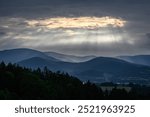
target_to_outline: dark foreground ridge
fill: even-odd
[[[63,100],[67,99],[71,99],[75,100],[80,99],[87,99],[92,100],[90,99],[95,99],[99,100],[100,99],[150,99],[150,87],[130,84],[130,85],[123,87],[128,87],[132,88],[128,90],[125,88],[118,88],[117,85],[108,84],[98,85],[91,83],[88,81],[84,83],[75,77],[68,75],[70,74],[58,72],[53,72],[49,70],[45,67],[43,71],[39,70],[41,69],[33,70],[21,67],[15,64],[10,64],[10,63],[6,65],[3,61],[0,65],[0,99],[7,99],[5,100],[12,99],[19,100],[21,99],[26,100],[24,99],[33,100],[31,99],[38,100],[36,99],[43,100],[48,100],[53,99],[57,100],[63,99]],[[109,89],[112,88],[111,90]]]

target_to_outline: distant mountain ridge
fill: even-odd
[[[81,56],[67,55],[54,52],[45,52],[46,55],[50,56],[62,61],[67,62],[75,62],[75,63],[79,62],[83,62],[88,61],[94,58],[96,58],[96,56]]]
[[[12,49],[14,50],[0,51],[0,60],[3,61],[16,63],[22,66],[35,69],[39,68],[43,69],[45,66],[51,70],[54,71],[68,72],[71,75],[75,76],[84,81],[91,80],[89,81],[96,82],[107,82],[124,83],[128,83],[130,82],[142,84],[150,84],[150,67],[148,66],[132,63],[117,58],[105,57],[97,57],[87,61],[75,63],[76,62],[65,62],[60,59],[59,60],[49,55],[49,56],[43,52],[35,51],[37,50],[23,49]],[[61,59],[61,54],[55,54],[55,56],[58,55]],[[66,56],[62,54],[62,55],[65,59]]]
[[[22,66],[23,66],[31,68],[35,68],[33,69],[40,67],[40,68],[44,68],[44,66],[47,66],[50,70],[54,71],[58,71],[67,72],[72,75],[75,76],[84,81],[89,80],[93,82],[106,82],[125,83],[133,82],[136,83],[140,83],[144,84],[146,83],[150,83],[150,78],[149,80],[150,72],[150,67],[134,64],[121,60],[116,59],[114,58],[110,58],[102,57],[96,58],[86,62],[78,63],[70,63],[59,61],[49,61],[39,58],[34,58],[36,57],[20,62],[19,64]]]
[[[50,60],[57,61],[58,61],[58,60],[52,57],[48,56],[45,54],[39,51],[30,49],[22,48],[18,49],[16,49],[6,50],[0,51],[0,61],[3,61],[7,63],[9,62],[14,63],[20,62],[20,61],[28,59],[34,57],[39,57]]]
[[[138,55],[134,56],[120,56],[116,58],[118,58],[132,63],[144,65],[150,66],[150,55]]]

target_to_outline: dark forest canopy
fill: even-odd
[[[101,89],[101,84],[100,86],[98,86],[88,81],[84,83],[75,77],[68,75],[70,74],[58,72],[53,72],[49,70],[45,67],[43,71],[40,70],[42,69],[33,70],[21,67],[15,64],[14,65],[10,63],[6,65],[3,61],[0,65],[0,99],[18,99],[16,100],[25,99],[47,99],[82,99],[133,99],[150,99],[150,89],[149,87],[130,84],[131,90],[129,91],[124,90],[126,89],[120,89],[116,88],[116,85],[112,85],[115,86],[111,91],[105,90],[105,91]],[[105,85],[103,84],[102,84],[103,87]]]

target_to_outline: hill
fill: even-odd
[[[46,54],[46,53],[30,49],[12,49],[14,50],[10,50],[0,51],[0,61],[4,61],[5,63],[9,63],[9,62],[18,64],[21,66],[29,68],[35,69],[39,68],[44,69],[45,66],[49,69],[55,72],[57,71],[66,72],[70,74],[71,75],[78,77],[81,81],[86,81],[90,80],[92,82],[99,83],[104,82],[125,83],[134,82],[132,83],[144,84],[149,85],[150,83],[150,77],[149,79],[150,73],[150,67],[148,66],[136,64],[119,59],[115,58],[105,57],[97,57],[88,61],[82,62],[64,62],[61,58],[61,56],[67,61],[67,57],[73,59],[77,57],[73,56],[69,56],[57,53],[51,53],[52,56]],[[148,60],[148,56],[147,56],[143,59],[147,58],[147,62]]]
[[[88,61],[94,58],[96,58],[96,56],[81,56],[67,55],[54,52],[45,52],[46,55],[53,57],[61,61],[68,62],[72,62],[76,63],[79,62],[83,62]]]
[[[40,67],[40,68],[44,68],[44,66],[47,66],[50,70],[55,71],[61,71],[66,72],[77,77],[83,81],[85,81],[89,80],[93,82],[112,82],[110,81],[117,83],[127,83],[131,82],[143,84],[149,84],[150,82],[149,75],[150,77],[150,67],[135,64],[131,63],[121,60],[113,58],[103,57],[99,57],[86,62],[76,63],[71,63],[59,61],[52,61],[34,57],[34,58],[29,59],[19,62],[18,64],[26,67],[35,68],[33,69]]]
[[[121,56],[117,57],[119,58],[126,61],[137,64],[145,65],[150,66],[150,55],[138,55],[136,56]]]
[[[0,99],[4,100],[52,100],[61,100],[65,99],[70,100],[83,100],[88,99],[86,100],[112,99],[144,99],[150,99],[150,87],[131,84],[125,85],[119,85],[111,83],[107,83],[99,84],[96,85],[88,81],[87,82],[83,82],[78,79],[75,77],[69,75],[69,74],[61,72],[53,72],[45,68],[42,70],[38,68],[39,69],[33,70],[29,69],[18,66],[15,64],[11,64],[5,65],[3,61],[1,64],[0,62]]]
[[[20,49],[16,49],[6,50],[0,51],[0,61],[4,61],[6,63],[10,63],[8,62],[15,63],[16,63],[20,61],[34,57],[38,57],[54,61],[59,61],[54,58],[50,57],[43,53],[39,51],[30,49],[22,48]]]

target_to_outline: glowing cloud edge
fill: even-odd
[[[26,23],[27,23],[29,27],[44,27],[48,29],[58,29],[62,28],[61,29],[69,28],[76,29],[74,28],[87,29],[95,29],[109,27],[109,26],[116,27],[124,27],[124,26],[127,21],[124,20],[120,18],[116,18],[108,16],[104,17],[62,17],[50,18],[35,20],[27,20]]]

